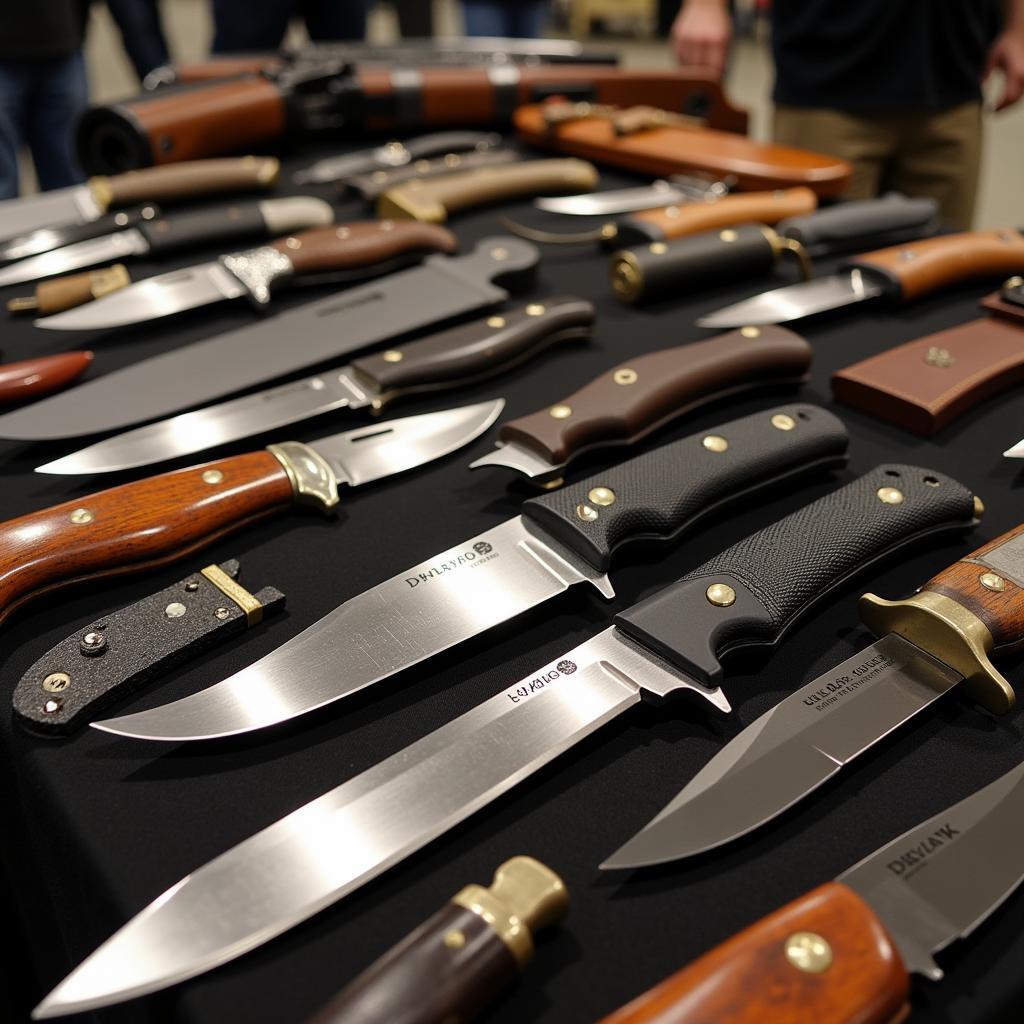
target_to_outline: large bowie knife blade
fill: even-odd
[[[349,600],[262,660],[198,693],[163,706],[94,724],[108,731],[139,738],[170,741],[210,739],[273,725],[347,696],[391,676],[542,603],[578,583],[589,582],[608,598],[615,596],[607,575],[613,550],[637,537],[673,537],[714,509],[793,474],[842,464],[848,439],[842,423],[823,408],[793,405],[740,419],[662,447],[559,491],[526,501],[520,515],[434,556]],[[252,701],[255,691],[266,693],[268,700]]]
[[[1024,875],[1024,764],[875,851],[843,874],[765,917],[608,1017],[600,1024],[650,1024],[653,1020],[716,1024],[724,1020],[723,1007],[734,1007],[747,1021],[805,1021],[826,1024],[905,1020],[909,1011],[910,971],[938,982],[944,974],[932,957],[956,940],[970,935],[1018,888]]]
[[[79,436],[127,427],[215,399],[455,316],[490,307],[508,298],[508,292],[491,282],[532,272],[540,258],[536,246],[512,237],[493,237],[482,240],[471,254],[456,257],[430,256],[421,265],[318,300],[252,324],[129,366],[0,418],[0,437],[24,440],[40,440]]]
[[[35,1010],[39,1017],[89,1009],[162,988],[224,963],[272,938],[364,884],[487,804],[649,694],[655,701],[683,690],[703,697],[723,712],[730,706],[718,687],[723,673],[717,656],[739,646],[775,644],[796,619],[840,581],[904,544],[973,522],[973,496],[957,482],[912,466],[882,466],[750,537],[616,618],[614,625],[395,755],[298,809],[181,880],[141,912],[79,966]],[[892,472],[900,473],[903,501],[880,500],[878,492],[892,490]],[[461,603],[481,603],[469,569]],[[937,488],[925,484],[925,475],[940,481]]]
[[[726,843],[768,822],[839,773],[846,765],[960,683],[972,699],[994,713],[1007,713],[1015,703],[1014,689],[989,661],[989,654],[1018,646],[1024,637],[1024,560],[1024,528],[1022,524],[940,573],[909,599],[891,602],[867,593],[860,601],[861,618],[879,640],[790,695],[730,741],[652,821],[601,866],[608,868],[632,868],[683,858]]]

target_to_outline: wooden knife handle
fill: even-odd
[[[21,603],[71,583],[141,570],[178,560],[228,533],[290,505],[294,492],[284,467],[270,452],[264,451],[234,457],[153,477],[82,497],[0,524],[0,622]]]
[[[759,328],[757,335],[737,330],[706,340],[643,355],[616,366],[555,405],[502,425],[499,440],[521,444],[558,466],[586,449],[602,445],[631,445],[655,429],[705,403],[741,390],[771,383],[796,382],[806,375],[811,361],[811,348],[802,337],[782,327]]]
[[[600,1024],[796,1024],[893,1024],[908,1013],[909,977],[896,947],[872,909],[851,889],[838,883],[828,883],[777,911],[727,941],[605,1019]]]
[[[296,275],[352,269],[378,263],[402,254],[419,251],[453,253],[458,248],[458,241],[450,231],[438,225],[413,222],[384,220],[378,221],[357,222],[314,229],[271,242],[271,247],[287,256]]]
[[[46,316],[79,306],[125,287],[132,282],[129,273],[123,264],[116,264],[108,267],[41,282],[36,286],[34,297],[34,312],[40,316]]]
[[[897,301],[909,301],[949,285],[980,278],[999,278],[1024,271],[1024,237],[1014,227],[952,234],[883,249],[860,256],[846,264],[846,268],[866,270],[873,279],[881,278],[892,298]]]
[[[0,405],[38,397],[61,389],[84,373],[94,359],[91,351],[74,351],[7,364],[0,366]]]
[[[378,202],[378,214],[383,217],[407,218],[436,223],[443,222],[449,214],[472,207],[519,197],[535,195],[553,191],[588,191],[594,188],[598,180],[598,172],[592,164],[573,158],[563,159],[533,160],[496,167],[488,167],[428,180],[414,180],[386,192]]]
[[[94,178],[89,181],[94,191],[106,191],[109,197],[108,205],[119,206],[149,201],[160,202],[184,201],[222,193],[269,190],[276,182],[279,174],[279,162],[276,158],[247,156],[238,158],[198,160],[130,171],[107,178]]]

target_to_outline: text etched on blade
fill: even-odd
[[[849,673],[836,677],[827,684],[807,694],[803,699],[804,705],[820,712],[829,708],[864,685],[874,680],[888,668],[894,664],[893,659],[883,653],[877,653],[853,669]]]

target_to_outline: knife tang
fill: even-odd
[[[432,159],[419,159],[404,165],[353,176],[345,181],[345,187],[358,193],[367,202],[375,201],[391,188],[415,180],[427,180],[482,168],[509,164],[522,161],[521,154],[509,149],[485,149],[471,152],[450,152],[443,156]]]
[[[630,636],[709,686],[719,684],[723,673],[718,659],[736,647],[776,644],[788,629],[828,592],[905,545],[932,537],[936,532],[966,529],[974,524],[976,502],[971,492],[957,481],[933,471],[910,465],[885,464],[730,547],[675,583],[616,617],[616,625]]]
[[[551,191],[580,191],[594,188],[598,180],[598,172],[592,164],[575,158],[530,160],[497,167],[488,167],[428,180],[413,180],[386,192],[378,202],[378,215],[382,217],[407,218],[429,222],[442,222],[452,213],[473,207],[519,197],[541,194]]]
[[[753,335],[740,329],[703,341],[643,355],[616,366],[555,405],[502,425],[498,440],[524,446],[558,467],[586,450],[607,445],[632,445],[664,424],[701,405],[747,388],[782,383],[794,383],[806,377],[813,351],[802,337],[786,329],[766,328]]]
[[[847,886],[829,882],[755,923],[608,1017],[601,1024],[755,1024],[765,1021],[812,1021],[816,1024],[891,1024],[904,1018],[909,996],[909,976],[896,946],[870,907]]]
[[[237,158],[198,160],[140,169],[108,177],[94,177],[89,180],[89,186],[103,208],[153,201],[164,202],[194,199],[198,197],[237,191],[268,190],[277,182],[280,166],[277,158],[245,156]]]
[[[709,433],[692,435],[554,492],[527,500],[521,513],[599,570],[607,570],[615,547],[641,537],[671,538],[699,518],[748,492],[800,472],[844,464],[848,436],[840,420],[820,407],[798,404],[742,418]]]
[[[0,364],[0,405],[7,404],[41,396],[60,389],[81,376],[93,361],[93,353],[89,351],[74,351],[7,364]]]

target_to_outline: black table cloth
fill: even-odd
[[[393,680],[278,728],[223,742],[180,746],[133,742],[87,729],[64,742],[27,736],[5,712],[0,733],[4,765],[2,846],[9,890],[8,934],[24,955],[10,964],[13,1013],[18,1016],[133,914],[192,869],[513,683],[607,625],[614,614],[742,537],[884,461],[911,462],[954,475],[984,500],[987,514],[973,535],[939,541],[830,596],[769,658],[737,665],[724,686],[736,713],[723,718],[697,700],[635,707],[476,815],[365,887],[253,953],[174,989],[94,1014],[97,1022],[298,1022],[470,881],[488,884],[497,865],[518,852],[537,856],[563,875],[573,900],[565,923],[539,940],[536,960],[484,1018],[494,1024],[588,1022],[608,1013],[746,925],[838,873],[898,834],[990,782],[1024,759],[1020,712],[996,720],[952,693],[779,820],[718,851],[654,871],[603,874],[596,865],[655,814],[729,738],[792,690],[868,641],[855,609],[861,591],[903,597],[948,563],[1024,519],[1021,471],[1000,453],[1024,434],[1019,391],[988,401],[932,440],[918,439],[830,401],[831,372],[894,345],[980,316],[977,300],[991,288],[977,284],[951,289],[896,312],[866,305],[795,325],[815,347],[812,378],[798,398],[828,405],[844,419],[852,435],[849,468],[729,510],[673,545],[647,545],[622,551],[611,574],[618,596],[609,604],[584,585]],[[287,611],[136,694],[110,713],[151,707],[205,687],[263,656],[354,594],[514,515],[528,491],[512,473],[465,468],[494,443],[493,431],[462,451],[414,472],[345,493],[333,519],[303,509],[248,529],[163,570],[37,600],[2,626],[4,695],[36,659],[75,628],[172,583],[204,565],[237,556],[249,589],[272,584],[288,594]],[[636,311],[615,301],[607,283],[607,256],[594,246],[547,247],[528,299],[569,292],[593,300],[599,313],[593,343],[556,348],[502,377],[463,391],[408,399],[389,413],[400,416],[504,395],[511,418],[548,405],[628,357],[710,336],[694,326],[694,317],[784,280],[731,284]],[[1024,987],[1024,894],[1017,893],[975,935],[938,956],[947,976],[941,984],[914,979],[912,1022],[1017,1020]],[[3,361],[89,346],[97,352],[93,375],[252,321],[252,309],[240,301],[104,335],[45,332],[10,318],[1,327]],[[32,475],[33,467],[81,445],[1,443],[0,516],[6,519],[168,467],[92,479]],[[778,392],[731,400],[689,415],[648,441],[649,447],[797,397]],[[341,412],[209,455],[246,451],[275,439],[309,439],[361,424],[361,413]],[[482,236],[502,233],[494,209],[461,216],[452,225],[465,249]],[[339,205],[339,220],[366,218],[356,201]],[[323,293],[317,289],[279,296],[281,308]],[[530,204],[517,202],[503,211],[529,220]],[[135,278],[168,268],[140,262]],[[608,187],[635,181],[604,173]],[[1022,678],[1018,664],[1005,666],[1014,683]],[[1006,211],[1008,224],[1024,220],[1019,209]],[[3,300],[28,289],[3,289]],[[577,478],[603,462],[574,470]]]

